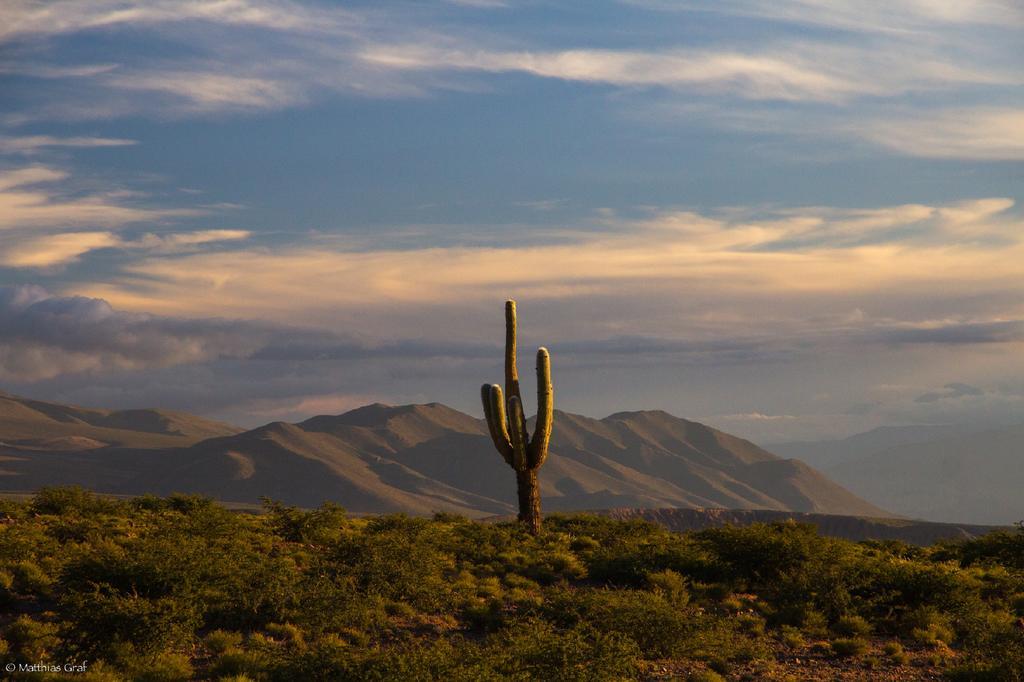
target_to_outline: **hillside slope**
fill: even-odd
[[[105,447],[91,423],[77,417],[82,436],[99,440],[48,452],[30,451],[24,446],[0,450],[0,490],[31,490],[41,485],[79,483],[100,491],[121,494],[188,492],[205,494],[228,502],[256,503],[262,495],[300,506],[314,506],[331,499],[356,512],[429,512],[443,510],[474,516],[512,513],[515,503],[514,475],[494,451],[482,421],[438,403],[400,406],[370,405],[336,416],[318,416],[298,424],[273,423],[242,433],[221,434],[189,446],[147,449],[131,442]],[[550,458],[541,471],[541,488],[548,511],[612,507],[709,507],[752,508],[880,516],[886,513],[843,489],[809,466],[795,460],[783,460],[749,442],[711,428],[658,411],[619,413],[600,420],[556,411]],[[100,415],[110,424],[113,415]]]
[[[239,433],[242,429],[186,413],[159,409],[108,410],[71,406],[23,398],[0,391],[0,439],[4,444],[19,447],[50,450],[71,449],[87,444],[91,447],[113,446],[146,448],[188,445],[208,438]]]
[[[778,446],[789,456],[806,456],[808,463],[817,463],[825,474],[854,493],[897,514],[934,521],[988,524],[1010,524],[1024,519],[1024,497],[1019,493],[1024,487],[1024,425],[1012,427],[973,431],[962,427],[909,427],[880,434],[873,432],[852,437],[844,441],[800,444],[796,447]]]

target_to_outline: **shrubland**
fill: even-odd
[[[1024,676],[1024,532],[1018,530],[924,548],[893,542],[851,542],[819,536],[811,526],[788,522],[675,534],[652,524],[582,515],[550,516],[537,536],[515,523],[484,523],[453,516],[352,518],[335,504],[305,511],[267,500],[262,514],[238,513],[198,496],[108,500],[74,488],[45,489],[27,502],[0,502],[0,665],[85,663],[87,672],[12,672],[4,679],[149,680],[436,680],[811,679],[794,670],[888,670],[901,679],[1023,680]]]

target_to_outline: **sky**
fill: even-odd
[[[112,408],[155,406],[184,410],[248,426],[347,410],[366,403],[442,402],[479,415],[478,386],[502,379],[503,300],[515,297],[520,309],[521,373],[529,376],[536,346],[551,349],[557,408],[598,417],[622,410],[660,409],[763,442],[839,437],[883,425],[1024,423],[1024,7],[1016,0],[734,0],[278,2],[259,0],[7,0],[0,5],[0,389],[41,399]]]

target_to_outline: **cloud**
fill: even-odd
[[[0,286],[0,377],[6,380],[37,381],[65,374],[127,371],[205,362],[226,358],[245,358],[276,342],[284,343],[297,337],[323,342],[327,339],[341,340],[319,332],[294,329],[242,320],[173,318],[117,310],[104,300],[78,296],[55,296],[36,285]]]
[[[33,136],[0,137],[0,153],[10,153],[31,154],[43,148],[56,147],[89,148],[125,146],[137,144],[135,140],[116,138],[92,137],[58,137],[47,135],[31,135]]]
[[[228,360],[250,360],[258,367],[307,363],[313,366],[336,362],[358,362],[373,358],[394,361],[450,358],[462,360],[496,356],[499,346],[454,342],[431,342],[414,340],[377,341],[322,330],[229,318],[197,318],[164,316],[118,310],[103,299],[79,296],[57,296],[36,285],[0,286],[0,379],[33,382],[69,374],[113,373]]]
[[[76,261],[85,254],[98,249],[113,248],[125,250],[141,250],[164,254],[193,252],[202,245],[219,242],[247,239],[251,233],[244,230],[208,230],[185,233],[157,234],[145,234],[135,239],[124,239],[111,232],[73,232],[16,238],[6,245],[4,239],[0,237],[0,264],[14,268],[45,268],[63,265]]]
[[[450,69],[502,72],[518,71],[541,77],[621,86],[702,87],[723,89],[752,99],[837,99],[858,90],[854,84],[796,60],[768,55],[753,55],[736,52],[686,51],[655,52],[615,50],[570,50],[551,52],[498,52],[480,49],[445,50],[423,45],[380,47],[366,49],[359,56],[364,60],[387,68],[403,70]]]
[[[22,268],[35,268],[67,263],[78,259],[82,254],[98,249],[113,247],[119,245],[119,239],[111,232],[77,232],[24,239],[5,249],[0,241],[0,263],[9,267]]]
[[[304,100],[304,95],[301,86],[279,80],[199,70],[193,71],[149,70],[141,73],[113,75],[105,81],[108,86],[119,89],[149,91],[171,95],[188,102],[198,111],[216,111],[228,108],[249,109],[273,109],[296,104]]]
[[[77,291],[108,300],[121,308],[177,316],[237,316],[340,330],[358,328],[375,338],[416,338],[448,345],[453,337],[472,344],[491,340],[471,319],[507,296],[523,300],[538,318],[530,326],[543,342],[573,356],[576,365],[656,364],[661,357],[688,366],[783,362],[827,348],[951,348],[982,344],[993,346],[1021,344],[1024,309],[1015,284],[1024,278],[1024,231],[1008,200],[973,200],[942,205],[911,205],[863,209],[811,208],[737,209],[706,214],[683,210],[644,211],[634,216],[600,213],[591,222],[546,243],[501,242],[424,248],[377,248],[319,236],[311,242],[268,249],[256,244],[174,256],[146,252],[98,282],[83,283]],[[464,357],[486,356],[487,348],[463,348]]]
[[[942,400],[953,400],[965,397],[976,397],[985,395],[986,392],[977,387],[962,383],[951,383],[945,385],[942,391],[931,392],[923,394],[914,399],[916,403],[933,403]]]
[[[197,216],[217,208],[224,209],[232,206],[214,206],[203,208],[158,208],[140,205],[129,205],[127,201],[140,199],[135,193],[122,191],[95,193],[73,192],[73,180],[67,172],[41,165],[35,165],[0,172],[0,265],[15,268],[44,268],[62,265],[78,260],[82,255],[99,249],[114,248],[129,251],[166,254],[194,252],[206,244],[247,239],[252,235],[248,230],[214,229],[164,233],[148,232],[129,239],[111,231],[133,224],[160,222],[175,218]],[[87,229],[97,227],[109,228],[105,230]]]
[[[710,421],[737,421],[741,422],[750,421],[784,421],[797,419],[797,417],[792,415],[769,415],[758,412],[726,415],[716,415],[705,418]]]
[[[64,171],[40,165],[35,165],[11,170],[0,170],[0,230],[49,227],[116,227],[144,221],[159,221],[166,218],[199,215],[203,211],[196,209],[155,209],[126,205],[123,193],[111,192],[66,197],[67,185],[56,187],[54,183],[69,180],[69,174]]]
[[[930,27],[949,25],[959,26],[982,25],[1005,27],[1024,25],[1024,12],[1014,0],[894,0],[881,5],[867,4],[853,0],[776,0],[770,3],[757,0],[720,0],[712,6],[690,0],[627,0],[628,4],[664,11],[708,11],[806,25],[873,33],[891,33],[904,34]]]
[[[1004,320],[987,322],[971,322],[951,324],[904,326],[896,326],[873,332],[873,338],[884,343],[901,344],[929,344],[950,346],[1015,342],[1024,341],[1024,320]]]
[[[258,0],[227,0],[219,2],[195,2],[191,0],[148,0],[144,2],[127,2],[123,0],[60,0],[40,4],[31,0],[9,0],[0,13],[0,41],[33,35],[56,35],[89,30],[114,28],[119,26],[173,24],[195,21],[229,25],[261,27],[283,30],[326,30],[337,26],[349,13],[339,10],[327,12],[303,4],[290,2],[262,2]]]
[[[784,46],[767,45],[754,49],[730,49],[723,46],[707,49],[678,48],[657,50],[597,49],[499,51],[471,46],[444,47],[431,44],[370,45],[359,53],[361,60],[390,69],[415,71],[448,69],[491,72],[521,72],[540,77],[633,88],[654,87],[724,93],[747,99],[838,102],[857,96],[890,96],[913,90],[944,89],[955,83],[992,83],[1015,82],[1012,75],[960,65],[924,51],[905,48],[898,52],[876,51],[804,40],[787,42]]]
[[[120,371],[209,360],[223,356],[238,357],[252,352],[267,340],[268,327],[225,320],[182,320],[118,311],[102,300],[84,297],[57,297],[38,287],[21,285],[0,288],[0,378],[7,380],[39,380],[68,373]]]
[[[1024,109],[979,107],[914,113],[898,118],[872,120],[862,124],[853,124],[848,128],[859,136],[888,149],[917,157],[945,159],[966,159],[988,161],[1005,161],[1024,160]]]
[[[681,40],[668,42],[639,33],[633,45],[593,46],[593,36],[566,32],[557,46],[538,44],[537,36],[508,27],[469,30],[455,19],[476,8],[504,6],[495,0],[475,0],[418,6],[416,10],[346,9],[324,4],[231,0],[215,3],[166,0],[144,3],[103,0],[38,4],[21,0],[7,8],[0,40],[25,42],[102,29],[111,40],[127,29],[153,31],[183,52],[173,60],[147,59],[83,71],[76,76],[90,80],[88,87],[54,91],[61,102],[37,107],[34,116],[89,118],[142,113],[159,116],[207,114],[220,111],[248,112],[304,105],[331,91],[364,96],[419,96],[438,89],[480,88],[468,75],[512,73],[633,90],[664,89],[708,99],[723,114],[733,109],[715,98],[838,103],[866,97],[893,97],[920,91],[952,91],[965,85],[1020,86],[1019,70],[965,38],[955,40],[954,26],[1007,28],[1020,16],[1013,6],[989,3],[934,7],[908,0],[884,11],[868,11],[853,3],[792,0],[771,8],[746,2],[723,3],[711,11],[760,19],[759,29],[774,20],[798,20],[834,28],[898,29],[898,35],[856,41],[837,36],[778,37],[760,30],[721,35],[699,47]],[[60,65],[25,65],[22,73],[60,72]],[[685,4],[676,7],[700,14],[708,11],[707,5]],[[272,62],[261,58],[271,49],[276,56]],[[632,106],[645,107],[650,102],[634,101]]]

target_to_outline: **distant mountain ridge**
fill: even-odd
[[[944,522],[988,524],[1010,524],[1024,519],[1024,425],[983,429],[958,426],[898,427],[861,434],[844,440],[813,443],[781,444],[773,447],[787,456],[802,458],[848,489],[872,502],[901,515]]]
[[[141,447],[170,447],[189,444],[208,438],[239,433],[243,429],[182,412],[160,409],[108,410],[73,406],[19,397],[0,391],[0,441],[22,445],[43,445],[47,442],[57,446],[61,439],[89,439],[100,446]]]
[[[331,499],[356,512],[392,512],[427,513],[442,510],[476,516],[512,513],[515,505],[514,478],[489,441],[483,421],[439,403],[406,406],[368,405],[340,415],[321,415],[296,424],[276,422],[243,432],[211,422],[191,422],[181,415],[160,424],[165,431],[179,426],[193,434],[206,429],[220,432],[194,443],[152,448],[126,442],[37,452],[10,442],[0,450],[0,491],[31,490],[41,485],[79,483],[102,492],[125,494],[187,492],[204,494],[227,502],[248,503],[265,496],[302,506],[314,506]],[[589,509],[607,507],[709,507],[754,508],[880,516],[886,513],[847,491],[801,461],[781,459],[750,442],[661,411],[617,413],[599,420],[556,410],[550,457],[541,471],[541,490],[547,510]],[[89,422],[76,416],[84,430],[96,421],[122,425],[125,418],[137,428],[155,418],[96,411]],[[7,438],[0,420],[0,441]]]

